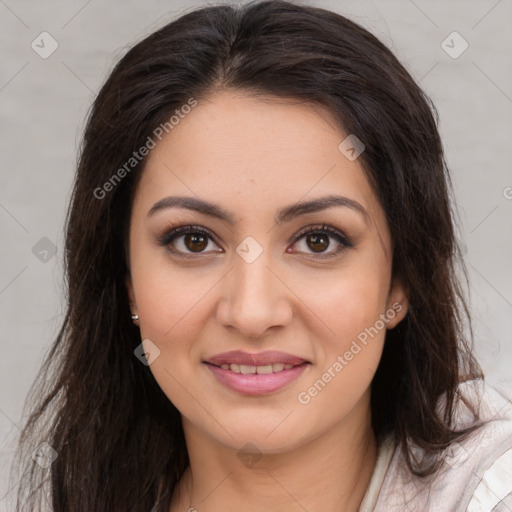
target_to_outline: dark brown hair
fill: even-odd
[[[168,511],[173,489],[189,462],[178,410],[163,393],[149,370],[133,354],[141,342],[139,329],[131,323],[125,281],[127,272],[126,245],[132,198],[144,166],[145,158],[100,199],[93,192],[104,185],[161,124],[192,97],[198,101],[221,89],[275,96],[329,108],[346,134],[354,134],[366,145],[360,161],[385,210],[393,242],[393,276],[402,281],[410,302],[406,318],[387,334],[382,360],[373,380],[371,404],[373,428],[379,440],[392,433],[407,454],[411,471],[420,476],[434,472],[436,465],[418,467],[410,455],[408,440],[434,455],[470,431],[452,431],[458,383],[482,374],[470,351],[472,336],[468,308],[456,274],[459,267],[468,281],[455,239],[450,179],[437,126],[437,113],[433,104],[387,47],[362,27],[328,10],[279,0],[248,3],[239,7],[220,5],[197,9],[164,26],[128,51],[113,70],[94,101],[87,122],[66,223],[65,253],[67,310],[62,326],[26,401],[30,411],[20,439],[19,466],[23,469],[16,510],[33,510],[45,487],[54,512]],[[31,460],[31,453],[41,442],[48,442],[59,456],[46,472]],[[435,406],[443,395],[447,402],[443,413],[437,415]]]

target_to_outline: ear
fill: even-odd
[[[125,280],[125,284],[127,291],[130,306],[131,314],[133,315],[138,314],[137,311],[137,307],[135,299],[131,277],[129,273],[127,273]]]
[[[395,277],[392,282],[390,290],[388,295],[386,315],[388,319],[387,325],[387,329],[392,329],[400,323],[406,315],[408,310],[408,299],[401,281]]]

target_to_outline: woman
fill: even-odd
[[[120,60],[96,98],[87,125],[67,222],[66,245],[68,308],[64,323],[47,360],[34,393],[37,404],[21,436],[19,510],[32,510],[41,498],[52,511],[340,511],[502,511],[512,509],[512,416],[510,402],[486,386],[464,333],[468,311],[456,274],[458,256],[449,197],[450,183],[432,103],[387,48],[366,30],[334,12],[280,1],[249,3],[243,7],[213,6],[190,12],[141,41]]]

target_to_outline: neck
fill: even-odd
[[[170,512],[233,510],[279,512],[288,512],[292,510],[321,510],[325,512],[357,512],[371,477],[376,461],[377,445],[371,426],[369,409],[353,412],[360,421],[341,421],[322,434],[284,453],[260,454],[253,460],[246,459],[241,464],[240,451],[216,443],[183,417],[183,423],[190,463],[175,490]]]

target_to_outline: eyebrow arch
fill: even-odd
[[[308,214],[320,211],[333,207],[347,207],[359,213],[363,218],[365,223],[369,224],[369,215],[363,206],[358,202],[354,200],[343,196],[333,195],[329,195],[305,202],[299,202],[295,204],[287,206],[279,210],[275,218],[276,223],[288,222],[297,217]],[[149,217],[153,216],[156,212],[169,208],[182,208],[196,211],[202,214],[219,219],[233,225],[235,224],[234,215],[221,207],[207,201],[192,197],[180,196],[168,196],[158,201],[152,206],[147,215]]]

